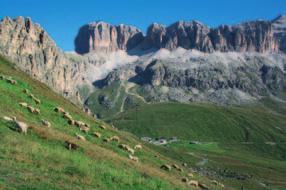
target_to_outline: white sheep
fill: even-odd
[[[15,118],[13,118],[13,120],[15,123],[17,127],[17,130],[21,133],[26,134],[28,129],[28,125],[26,123],[19,121]]]

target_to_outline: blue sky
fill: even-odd
[[[34,22],[39,23],[52,37],[61,48],[67,51],[71,51],[75,48],[73,42],[80,26],[91,21],[102,20],[114,24],[118,24],[122,23],[134,25],[145,32],[148,25],[154,22],[161,23],[167,25],[179,20],[189,20],[196,19],[210,26],[216,26],[222,24],[233,24],[242,21],[257,19],[272,19],[280,14],[286,14],[286,0],[83,0],[79,1],[73,0],[0,0],[0,17],[8,16],[15,17],[20,15],[25,16],[30,16]]]

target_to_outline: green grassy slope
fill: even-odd
[[[243,187],[247,189],[286,189],[286,114],[284,105],[268,99],[264,99],[262,104],[253,105],[248,107],[222,107],[206,104],[191,104],[189,105],[176,103],[144,105],[121,114],[110,120],[117,127],[123,130],[129,131],[140,137],[178,137],[179,141],[166,146],[164,151],[158,149],[161,153],[173,158],[196,166],[199,171],[206,173],[212,178],[219,179],[224,179],[224,182],[230,184],[239,188]],[[236,179],[239,176],[249,176],[246,180]],[[199,144],[190,144],[189,141],[199,141]]]
[[[135,137],[128,133],[119,131],[109,126],[104,130],[98,127],[102,122],[86,115],[77,107],[58,95],[54,93],[46,86],[30,78],[25,74],[13,68],[12,64],[0,58],[0,74],[11,77],[18,82],[16,85],[11,85],[5,80],[0,80],[0,178],[0,189],[89,189],[134,189],[141,190],[160,189],[164,190],[183,189],[191,189],[181,182],[181,178],[185,176],[191,170],[185,167],[184,172],[180,172],[173,170],[169,172],[159,169],[161,165],[166,163],[170,164],[175,163],[181,166],[181,163],[160,153],[152,147],[143,144],[143,149],[134,153],[139,159],[139,163],[129,160],[127,152],[119,149],[116,142],[103,143],[103,138],[117,135],[120,139],[120,143],[127,144],[132,147],[137,144],[142,143]],[[67,121],[52,109],[57,106],[61,106],[73,116],[76,120],[80,120],[91,125],[91,131],[87,133],[80,132],[77,127],[68,125]],[[30,126],[26,135],[17,132],[13,130],[14,124],[6,121],[1,118],[4,116],[16,116],[18,120],[25,122]],[[19,106],[18,102],[26,102],[34,107],[39,108],[41,112],[39,115],[32,114],[26,109]],[[205,177],[195,174],[194,179],[206,184],[213,189],[219,188],[211,184],[210,180]],[[23,89],[27,89],[42,101],[39,106],[23,92]],[[69,151],[65,146],[65,140],[79,145],[79,150]],[[43,119],[48,120],[52,126],[51,128],[46,128],[42,126],[41,121]],[[76,139],[76,133],[83,135],[88,141],[81,141]],[[102,138],[95,138],[91,133],[96,131],[102,133]]]

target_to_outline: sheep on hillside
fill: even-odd
[[[0,80],[3,80],[7,78],[3,75],[0,75]]]
[[[35,108],[33,113],[36,114],[40,114],[40,110],[37,108]]]
[[[134,156],[133,156],[129,154],[129,159],[133,160],[131,161],[139,162],[139,161],[138,157]]]
[[[84,136],[77,134],[76,135],[77,139],[79,140],[86,141],[86,138]]]
[[[82,131],[86,133],[88,133],[90,129],[90,128],[85,126],[81,126],[80,129],[80,131]]]
[[[75,121],[73,119],[69,119],[68,122],[69,125],[75,125]]]
[[[41,120],[41,121],[43,125],[44,126],[48,128],[52,127],[51,126],[51,123],[49,121],[45,120]]]
[[[138,144],[136,145],[135,145],[134,149],[137,150],[141,150],[142,149],[142,145]]]
[[[188,175],[187,173],[188,177],[193,178],[194,177],[193,173],[188,173]]]
[[[41,104],[41,103],[40,99],[36,98],[32,99],[34,100],[36,104]]]
[[[26,134],[28,129],[28,125],[26,123],[19,121],[15,118],[13,120],[15,123],[17,128],[17,132],[18,131],[21,133]]]
[[[171,170],[171,166],[167,164],[165,164],[160,167],[160,168],[164,170],[169,171]]]
[[[103,130],[107,128],[103,125],[99,125],[99,128],[103,129]]]
[[[120,140],[121,139],[117,136],[114,136],[109,139],[112,141],[119,142]]]
[[[9,122],[13,121],[13,118],[7,116],[3,116],[2,119]]]
[[[199,187],[203,190],[209,190],[208,186],[206,184],[200,183],[199,182]]]
[[[28,89],[24,89],[23,92],[23,93],[28,94],[29,92],[29,90]]]
[[[66,111],[64,109],[60,107],[56,107],[55,109],[54,107],[54,111],[58,113],[64,113]]]
[[[110,138],[105,138],[104,137],[103,142],[109,142],[110,140]]]
[[[184,177],[182,178],[182,182],[186,183],[190,180],[188,178]]]
[[[128,146],[126,149],[126,151],[132,154],[136,153],[135,152],[134,149],[133,149]]]
[[[120,144],[119,146],[118,144],[118,147],[132,154],[136,153],[135,152],[134,149],[130,148],[129,146],[124,144]]]
[[[25,102],[21,102],[18,104],[22,107],[23,107],[27,108],[28,106],[29,105]]]
[[[31,106],[28,106],[27,109],[28,109],[30,113],[34,113],[35,110],[36,109]]]
[[[71,115],[67,112],[65,112],[63,116],[64,119],[71,120],[73,119]]]
[[[86,126],[85,125],[85,123],[81,121],[75,121],[75,125],[78,127]]]
[[[196,180],[191,180],[188,182],[188,186],[189,185],[193,186],[197,188],[199,187],[199,182]]]
[[[97,132],[94,132],[93,135],[98,138],[102,137],[101,136],[101,134]]]
[[[12,79],[7,79],[7,82],[13,85],[17,84],[17,81]]]
[[[66,147],[70,150],[74,150],[78,149],[78,145],[75,144],[68,141],[65,141],[66,145]]]

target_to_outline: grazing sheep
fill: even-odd
[[[98,138],[102,137],[101,136],[101,134],[97,132],[94,132],[93,135]]]
[[[183,182],[186,183],[190,180],[188,178],[184,177],[180,180]]]
[[[73,119],[71,115],[67,112],[65,112],[63,116],[64,119],[71,120]]]
[[[103,129],[103,130],[107,128],[103,125],[100,125],[99,128]]]
[[[75,121],[73,119],[69,119],[71,120],[68,120],[68,124],[71,125],[75,125]]]
[[[35,97],[31,92],[29,95],[29,98],[34,99]]]
[[[183,167],[187,167],[187,163],[183,163],[182,165]]]
[[[64,113],[65,112],[64,109],[60,107],[56,107],[55,109],[54,107],[54,111],[58,113]]]
[[[204,190],[208,190],[209,189],[206,184],[199,183],[199,187]]]
[[[126,150],[127,145],[123,144],[119,144],[118,147],[124,150]]]
[[[132,154],[136,153],[135,152],[134,149],[130,148],[129,146],[124,144],[120,144],[119,146],[118,144],[118,147]]]
[[[191,173],[186,174],[189,175],[187,176],[193,178],[195,176]]]
[[[133,149],[128,146],[126,149],[126,151],[132,154],[136,153],[135,152],[134,149]]]
[[[23,92],[23,93],[28,94],[29,92],[29,90],[28,89],[24,89]]]
[[[7,116],[3,116],[2,118],[6,121],[10,122],[13,121],[13,118],[11,118]]]
[[[226,187],[223,185],[225,184],[220,183],[219,182],[219,186],[222,188]]]
[[[138,157],[130,155],[129,154],[129,159],[133,160],[131,161],[139,162],[139,161]]]
[[[138,144],[136,145],[135,145],[134,149],[137,150],[141,150],[142,149],[142,145]]]
[[[219,182],[215,180],[210,181],[215,185],[219,185]]]
[[[190,180],[188,184],[197,188],[199,187],[199,182],[195,180]]]
[[[34,100],[36,104],[41,104],[41,101],[39,99],[35,98],[32,100]]]
[[[21,102],[18,104],[22,107],[23,107],[27,108],[28,106],[29,105],[25,102]]]
[[[177,170],[181,172],[183,171],[177,164],[173,164],[172,167]]]
[[[167,164],[165,164],[160,167],[160,168],[167,171],[171,171],[171,166]]]
[[[35,109],[31,106],[28,106],[27,109],[28,109],[30,113],[34,113]]]
[[[85,126],[85,123],[80,121],[75,121],[75,125],[78,127]]]
[[[69,150],[74,150],[78,149],[78,145],[75,144],[68,141],[66,141],[65,140],[66,146],[68,149]]]
[[[35,108],[33,113],[38,114],[40,114],[40,110],[36,108]]]
[[[8,83],[12,84],[13,85],[17,84],[17,81],[12,79],[7,79]]]
[[[80,129],[80,131],[82,131],[86,133],[88,133],[90,129],[90,128],[85,126],[81,126]]]
[[[41,121],[43,125],[44,126],[48,128],[52,127],[51,126],[51,123],[49,121],[45,120],[41,120]]]
[[[86,138],[84,136],[77,134],[76,135],[77,139],[79,140],[86,141]]]
[[[17,127],[17,130],[21,133],[26,134],[28,129],[28,125],[26,123],[19,121],[18,122],[16,118],[13,119],[13,120],[15,123]]]
[[[91,112],[89,108],[85,107],[84,109],[83,107],[83,111],[88,115],[91,115]]]
[[[110,140],[112,141],[119,142],[120,140],[118,136],[113,136],[113,138],[112,136]]]
[[[109,138],[105,138],[104,137],[103,142],[109,142],[111,140]]]

